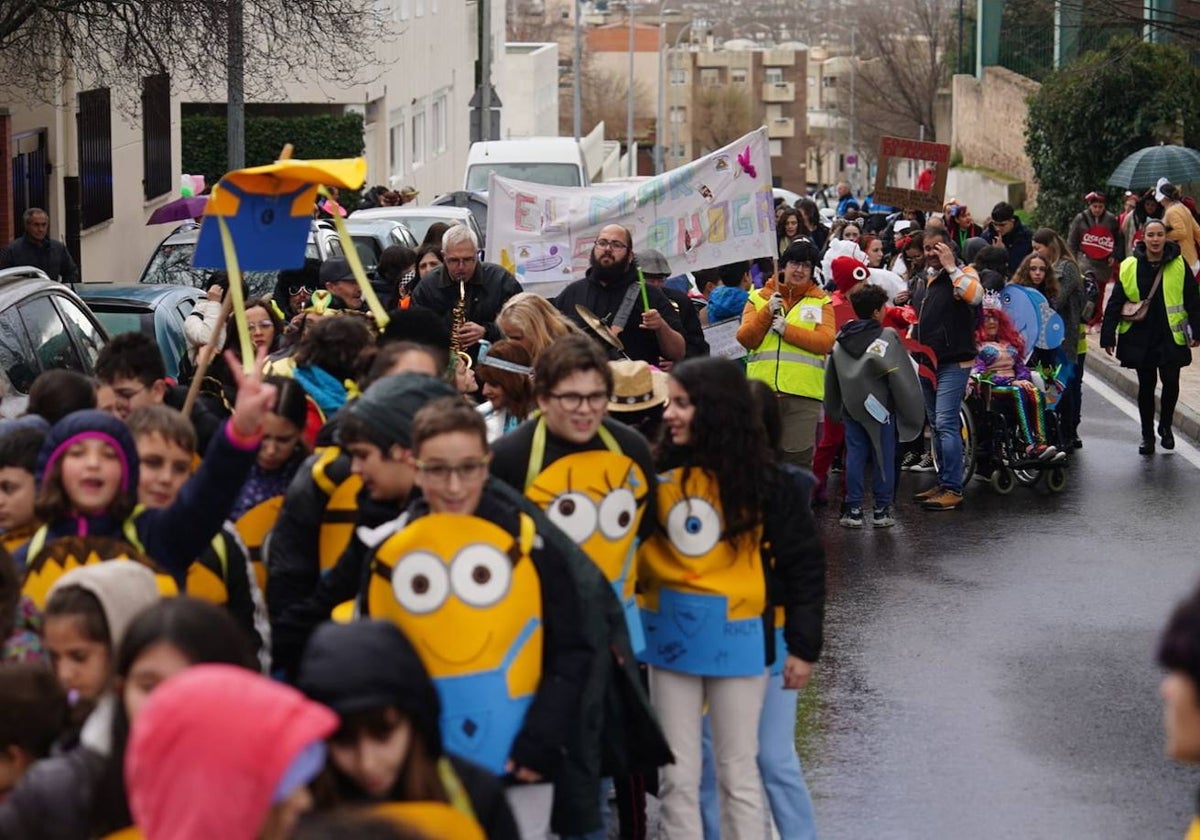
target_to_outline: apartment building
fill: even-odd
[[[746,131],[765,124],[768,131],[774,185],[800,193],[806,193],[807,175],[806,100],[807,46],[798,42],[787,42],[770,47],[746,39],[734,39],[716,47],[712,42],[685,44],[668,52],[664,139],[667,149],[666,166],[675,167],[733,140]]]
[[[64,185],[78,184],[80,262],[85,282],[133,282],[169,227],[145,225],[153,210],[179,195],[181,168],[180,116],[186,109],[221,103],[195,89],[190,80],[156,77],[145,80],[141,91],[111,90],[102,80],[70,74],[51,104],[30,103],[0,85],[0,137],[10,148],[11,164],[0,178],[0,241],[20,232],[20,212],[32,205],[49,210],[53,238],[66,239],[67,217]],[[422,202],[459,186],[470,144],[469,103],[474,92],[478,44],[478,0],[393,0],[387,6],[386,23],[393,35],[376,46],[379,62],[361,73],[362,82],[339,88],[318,75],[282,81],[280,93],[272,100],[248,102],[248,112],[321,113],[362,112],[365,121],[364,154],[368,163],[368,183],[412,184],[420,190]],[[493,84],[503,103],[505,0],[485,0],[492,4]],[[144,107],[132,110],[122,104],[140,100]]]

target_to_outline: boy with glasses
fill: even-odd
[[[589,268],[584,278],[567,285],[552,303],[588,335],[589,329],[576,307],[581,304],[617,333],[628,358],[658,365],[661,358],[675,363],[685,357],[686,347],[681,320],[663,290],[647,284],[645,301],[650,305],[644,306],[632,245],[632,236],[625,227],[613,224],[602,228],[591,251]]]

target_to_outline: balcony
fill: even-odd
[[[795,135],[795,120],[790,117],[780,117],[768,121],[768,139],[776,139],[793,138]]]
[[[795,85],[791,82],[770,82],[762,84],[762,89],[761,98],[764,103],[790,103],[795,101]]]
[[[714,51],[702,50],[695,53],[696,66],[700,68],[707,68],[728,67],[730,63],[729,55]]]
[[[763,51],[762,58],[762,62],[763,66],[794,66],[796,62],[796,53],[792,50],[771,49]]]

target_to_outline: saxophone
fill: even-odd
[[[460,281],[460,296],[452,311],[451,332],[451,339],[450,348],[452,355],[462,360],[464,367],[469,370],[472,366],[472,361],[469,355],[462,349],[459,338],[459,331],[466,321],[465,281]]]

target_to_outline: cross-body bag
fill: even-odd
[[[1122,321],[1129,322],[1139,322],[1144,320],[1148,314],[1150,302],[1159,288],[1163,274],[1163,270],[1161,266],[1149,293],[1144,300],[1135,302],[1127,301],[1122,305],[1121,314]]]

